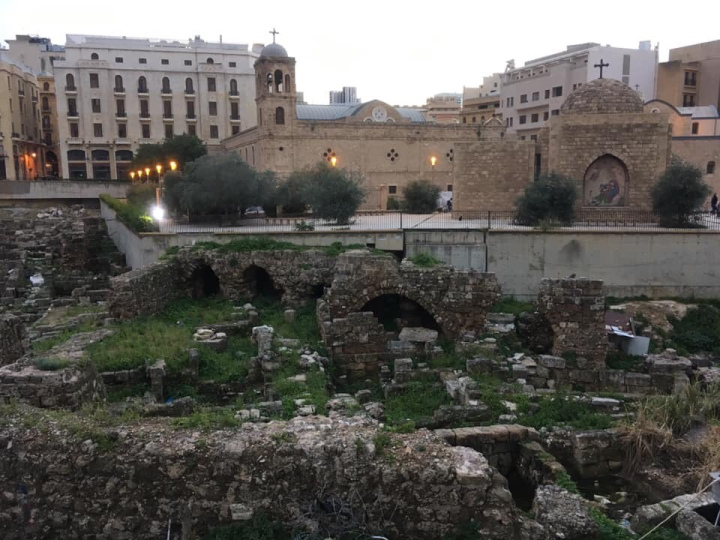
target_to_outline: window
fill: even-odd
[[[167,77],[163,77],[162,82],[162,93],[168,94],[171,93],[170,82],[169,78]]]
[[[151,138],[150,137],[150,124],[148,123],[144,123],[141,125],[142,137],[142,138],[147,139]]]
[[[563,94],[563,87],[561,86],[557,86],[552,88],[552,97],[561,97]]]
[[[49,91],[50,87],[49,83],[47,82],[46,81],[43,85],[43,90],[45,91]]]
[[[522,94],[520,97],[520,103],[527,103],[528,99],[527,94]]]
[[[530,140],[536,142],[537,140],[537,135],[531,135],[530,138]]]
[[[519,124],[526,124],[526,115],[522,115],[520,116],[519,117]]]
[[[465,125],[467,122],[467,117],[463,117],[462,120],[462,121]]]
[[[70,130],[70,137],[73,138],[78,138],[79,136],[79,128],[78,123],[71,123],[69,124]]]
[[[50,110],[48,97],[43,97],[42,100],[42,110],[44,111],[48,111]]]
[[[573,88],[572,86],[573,91],[576,90],[578,85],[577,84],[573,84]]]
[[[190,60],[184,60],[184,65],[189,66],[193,65],[192,64],[192,61]]]
[[[191,135],[196,135],[196,126],[193,124],[191,124],[187,126],[188,128],[188,134]]]
[[[121,162],[128,162],[133,160],[133,152],[129,150],[120,150],[116,151],[116,161]]]
[[[446,191],[452,192],[453,190],[453,184],[448,184],[447,187]]]
[[[149,104],[148,100],[140,100],[140,114],[141,118],[149,118]]]
[[[631,57],[629,54],[625,54],[624,56],[623,54],[623,63],[622,74],[623,76],[628,76],[630,75],[630,71]]]
[[[116,57],[115,60],[116,63],[123,63],[123,61],[124,61],[122,57]]]
[[[118,126],[118,138],[122,139],[127,138],[127,125],[124,123],[119,123]]]
[[[186,101],[186,117],[190,119],[196,118],[195,117],[195,105],[194,101]]]
[[[476,123],[476,118],[474,115],[471,120],[471,123]]]
[[[694,107],[695,105],[695,95],[693,94],[684,94],[683,97],[683,106],[686,107]]]
[[[240,126],[238,125],[233,125],[231,129],[232,136],[238,134],[240,130]]]
[[[550,90],[548,89],[546,89],[544,93],[544,97],[545,99],[549,99],[550,97]]]
[[[540,97],[540,93],[538,92],[533,92],[532,95],[532,102],[539,101]]]
[[[277,107],[275,113],[275,121],[276,125],[285,125],[284,108],[282,107]]]
[[[85,151],[83,150],[68,150],[67,155],[68,161],[85,161]]]
[[[114,87],[115,92],[124,92],[123,80],[122,76],[116,74],[115,79],[115,89]]]
[[[169,65],[169,60],[167,59],[161,59],[161,65]]]
[[[207,88],[209,92],[215,92],[216,90],[216,79],[213,77],[209,77],[207,80]]]
[[[168,139],[173,137],[173,124],[170,123],[165,125],[165,138],[167,138]]]
[[[695,87],[696,85],[696,72],[686,71],[684,73],[684,85],[687,86]]]
[[[163,103],[163,117],[166,118],[172,118],[172,102],[169,100],[164,100]]]
[[[95,161],[109,161],[110,159],[108,150],[99,149],[97,150],[92,150],[91,155],[92,160]]]
[[[68,116],[78,116],[77,109],[77,103],[75,98],[68,98],[67,100]]]
[[[74,78],[73,74],[68,73],[66,76],[66,90],[71,90],[69,91],[75,90],[75,87]]]
[[[237,83],[237,79],[231,79],[230,82],[230,95],[234,96],[238,95]]]
[[[147,64],[147,59],[145,58],[139,58],[139,63],[142,64]]]
[[[697,122],[693,122],[691,128],[693,136],[694,135],[698,134],[699,130],[699,123]]]
[[[217,102],[215,102],[211,101],[210,103],[209,101],[209,115],[213,116],[217,116]]]
[[[89,74],[90,82],[90,87],[93,88],[99,88],[99,77],[97,73],[91,73]]]
[[[543,120],[546,121],[549,119],[549,112],[545,111],[543,114]]]
[[[706,172],[706,174],[714,174],[715,172],[715,161],[711,161],[707,163]]]
[[[91,60],[97,60],[99,59],[99,55],[96,53],[92,53],[91,56]]]
[[[148,89],[146,77],[142,76],[138,78],[138,93],[148,93]]]
[[[556,110],[552,110],[551,113],[552,116],[558,116],[559,114],[559,109],[554,109]]]
[[[211,125],[210,128],[210,138],[213,139],[218,139],[219,137],[218,126],[216,125]]]
[[[392,195],[397,194],[397,186],[395,185],[389,185],[388,188],[388,193]]]
[[[95,113],[101,113],[101,106],[100,99],[94,98],[92,99],[91,100],[91,104],[92,112]]]
[[[236,67],[236,62],[229,62],[229,67],[233,67],[232,68]]]
[[[194,91],[193,82],[192,78],[186,78],[185,83],[185,93],[188,94],[194,94]]]
[[[231,105],[231,119],[235,120],[239,119],[239,104],[236,102],[232,102]]]
[[[102,123],[94,123],[93,126],[94,137],[102,137],[103,135],[103,128]]]
[[[206,61],[207,64],[214,64],[214,62],[213,58],[209,57],[208,57]]]
[[[531,123],[537,123],[539,120],[539,114],[537,113],[533,113],[531,116]]]

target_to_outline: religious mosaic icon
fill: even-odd
[[[594,161],[586,171],[584,179],[584,201],[586,206],[607,206],[618,207],[626,205],[626,193],[628,176],[626,168],[622,162],[613,156],[605,155]]]

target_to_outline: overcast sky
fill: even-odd
[[[527,60],[564,50],[567,44],[590,42],[636,48],[642,39],[660,45],[660,60],[666,60],[669,48],[720,39],[720,0],[699,0],[686,4],[661,0],[607,0],[603,2],[518,0],[489,2],[465,0],[427,2],[387,0],[338,1],[296,0],[249,1],[125,0],[110,2],[102,0],[0,0],[0,39],[11,38],[16,34],[33,34],[51,38],[54,43],[64,44],[66,33],[179,39],[184,41],[197,34],[206,40],[239,43],[266,43],[272,39],[268,32],[275,26],[280,33],[277,39],[297,61],[297,85],[309,103],[328,103],[328,91],[354,85],[363,101],[378,99],[394,104],[422,105],[427,97],[440,92],[461,92],[464,86],[479,86],[484,75],[503,70],[508,59],[515,59],[518,66]]]

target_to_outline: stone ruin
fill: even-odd
[[[12,363],[24,355],[28,348],[29,344],[24,324],[20,318],[10,314],[4,314],[0,313],[0,366]]]

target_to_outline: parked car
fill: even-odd
[[[266,216],[263,208],[259,206],[254,206],[246,209],[244,215],[246,216],[244,217],[263,218]]]

